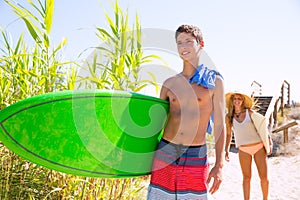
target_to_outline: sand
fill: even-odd
[[[298,125],[290,128],[289,131],[289,143],[283,144],[282,132],[277,133],[272,135],[273,140],[278,144],[274,156],[268,158],[269,172],[270,185],[269,200],[300,200],[300,125],[300,121],[297,119]],[[214,195],[209,195],[209,199],[228,200],[239,200],[243,199],[242,182],[242,176],[239,164],[237,153],[230,152],[230,162],[226,162],[223,171],[223,181],[219,190]],[[262,199],[262,195],[260,187],[260,180],[257,171],[256,166],[253,161],[252,168],[251,193],[251,200],[257,200]]]

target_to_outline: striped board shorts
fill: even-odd
[[[171,143],[163,139],[160,140],[153,162],[151,178],[149,186],[147,199],[152,200],[187,199],[192,200],[194,199],[207,200],[207,185],[206,183],[208,176],[209,163],[207,159],[207,149],[206,145],[196,146],[185,146]]]

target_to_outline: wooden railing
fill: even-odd
[[[281,103],[280,105],[281,115],[283,118],[284,112],[284,108],[286,107],[290,107],[290,85],[285,79],[283,83],[282,82],[281,91],[281,98],[280,96]],[[287,97],[286,105],[285,103],[285,94]]]
[[[262,95],[262,85],[256,81],[254,80],[251,84],[252,91],[251,96],[252,97],[256,94],[254,93],[259,93],[257,94]]]
[[[266,117],[269,118],[270,124],[276,125],[277,123],[277,112],[281,111],[281,115],[283,118],[284,114],[284,108],[292,106],[290,104],[291,100],[290,99],[290,85],[285,79],[281,87],[280,94],[276,95],[275,95],[270,104],[267,112],[266,113]],[[262,85],[256,81],[254,80],[251,84],[252,91],[251,96],[252,98],[256,94],[262,95]],[[280,106],[279,104],[280,102]]]
[[[284,143],[287,143],[288,141],[288,129],[293,126],[297,125],[299,124],[295,121],[292,121],[292,122],[285,124],[278,128],[273,130],[272,133],[276,133],[282,131],[283,131],[284,141]]]

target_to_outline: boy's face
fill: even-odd
[[[177,48],[179,55],[183,60],[188,61],[192,61],[198,54],[201,49],[204,45],[203,41],[199,42],[197,42],[195,37],[192,34],[183,32],[184,33],[180,33],[177,37],[177,42],[176,40],[177,46]]]

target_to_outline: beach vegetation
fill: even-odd
[[[137,14],[134,26],[130,27],[128,20],[128,14],[123,12],[117,1],[114,5],[114,20],[106,13],[106,17],[110,30],[101,27],[97,27],[97,35],[104,45],[96,48],[98,53],[93,57],[93,61],[84,64],[89,73],[87,76],[79,76],[78,72],[83,65],[73,61],[64,61],[63,49],[67,43],[67,39],[63,39],[57,46],[51,42],[52,19],[54,14],[54,0],[43,0],[28,1],[28,7],[14,1],[5,0],[12,10],[25,25],[26,29],[16,40],[12,39],[10,33],[6,30],[1,30],[2,47],[0,46],[1,55],[0,60],[0,110],[14,103],[35,95],[64,90],[72,90],[80,88],[91,89],[110,89],[139,91],[149,84],[154,85],[158,89],[154,75],[150,73],[152,80],[141,80],[139,76],[141,65],[160,58],[154,54],[145,56],[141,46],[141,27]],[[148,180],[148,176],[121,179],[111,178],[81,177],[52,170],[28,161],[6,148],[0,140],[0,199],[129,199],[138,199],[143,198],[145,184]],[[29,44],[24,38],[27,32],[33,42]],[[100,63],[99,58],[104,58]]]

